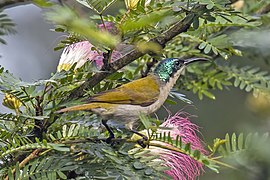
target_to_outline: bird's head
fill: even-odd
[[[180,74],[186,66],[194,62],[201,61],[209,61],[208,59],[204,58],[192,58],[188,59],[172,58],[166,58],[160,62],[154,71],[154,74],[159,76],[160,80],[167,82],[169,81],[172,76],[173,78],[175,74]]]

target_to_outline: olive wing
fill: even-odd
[[[106,91],[100,93],[95,95],[87,100],[88,103],[93,102],[109,103],[116,104],[127,104],[136,105],[147,106],[153,103],[158,99],[160,92],[158,81],[154,76],[147,76],[147,77],[136,80],[128,83],[116,88]]]

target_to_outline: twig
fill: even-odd
[[[35,135],[35,137],[36,137],[40,139],[41,139],[42,135],[42,134],[44,131],[44,125],[42,120],[35,119],[35,125],[33,131]],[[35,98],[37,102],[35,106],[36,116],[42,116],[43,114],[43,107],[42,109],[41,104],[43,101],[42,97],[38,96]]]
[[[147,63],[147,67],[145,71],[142,70],[141,73],[141,77],[146,77],[150,71],[153,66],[158,62],[155,57],[154,59],[153,57],[152,61]]]
[[[114,50],[108,50],[108,52],[107,53],[103,53],[104,58],[103,59],[103,66],[101,70],[102,71],[107,71],[105,70],[109,69],[110,64],[109,63],[109,62],[111,58],[112,52]]]
[[[21,168],[25,166],[28,162],[37,157],[38,157],[39,152],[40,154],[41,149],[37,149],[35,150],[28,156],[22,161],[19,163],[19,168]],[[16,168],[12,169],[12,174],[14,174],[16,170]],[[7,176],[6,175],[5,180],[7,180],[10,178]]]
[[[100,142],[106,142],[107,138],[85,138],[83,139],[69,140],[65,141],[61,141],[61,143],[66,144],[71,144],[82,143],[91,142],[95,143]],[[126,142],[131,143],[137,143],[137,141],[124,138],[115,138],[110,140],[112,141],[110,142],[115,143],[122,143]]]

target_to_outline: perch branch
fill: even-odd
[[[92,88],[101,81],[111,74],[122,68],[135,60],[140,57],[146,54],[148,52],[143,52],[139,51],[135,46],[132,50],[121,58],[114,62],[110,64],[110,65],[106,71],[97,72],[97,73],[93,75],[90,79],[86,80],[82,85],[72,91],[67,100],[74,99],[82,97],[86,89],[87,90],[88,90]],[[183,32],[186,32],[192,23],[195,16],[199,16],[192,13],[190,13],[184,18],[180,21],[176,23],[169,29],[161,34],[161,35],[154,38],[149,41],[152,42],[159,44],[162,47],[164,48],[167,42],[173,39],[174,37]]]

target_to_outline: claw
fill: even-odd
[[[148,137],[147,136],[143,134],[138,132],[139,131],[131,130],[130,131],[142,137],[141,139],[137,140],[137,142],[142,148],[146,148],[147,146],[144,142],[148,141]]]
[[[142,148],[146,148],[148,146],[143,142],[145,142],[144,138],[137,140],[137,142]]]
[[[112,139],[116,138],[113,136],[115,135],[111,136],[111,135],[104,141],[108,144],[114,145],[113,144],[115,143],[111,141],[113,140]]]

